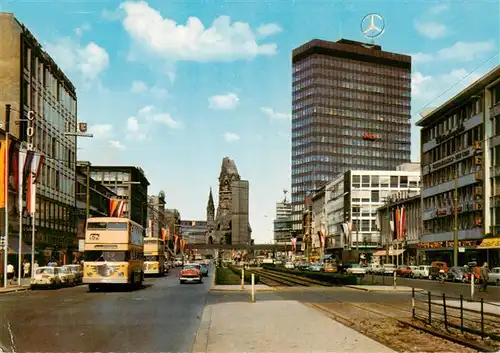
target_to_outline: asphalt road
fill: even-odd
[[[101,292],[89,293],[86,286],[54,290],[32,291],[0,295],[0,344],[6,351],[27,352],[187,352],[191,350],[207,298],[212,278],[206,278],[203,284],[179,284],[178,270],[173,269],[167,277],[146,279],[144,287],[138,290],[115,292]]]

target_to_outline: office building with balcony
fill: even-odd
[[[459,265],[463,265],[473,261],[481,262],[488,261],[498,266],[500,262],[498,247],[500,241],[498,231],[500,227],[500,202],[496,203],[500,193],[500,175],[496,173],[500,160],[500,66],[498,66],[446,102],[423,117],[417,124],[421,128],[421,156],[423,188],[422,192],[423,220],[423,231],[421,248],[425,250],[430,261],[441,260],[452,264],[454,244],[454,220],[456,211],[458,220]],[[453,201],[457,190],[457,202]]]
[[[285,199],[285,200],[276,203],[276,217],[273,221],[273,225],[274,239],[275,244],[290,244],[291,240],[291,234],[292,227],[291,218],[291,203]]]
[[[91,165],[91,177],[97,182],[99,182],[111,190],[117,195],[117,199],[125,202],[121,216],[129,219],[141,225],[145,231],[148,226],[148,187],[150,184],[142,168],[133,166],[101,166]]]
[[[44,50],[32,33],[12,13],[0,13],[0,50],[2,61],[0,68],[0,121],[4,130],[8,129],[9,137],[13,143],[12,163],[17,160],[17,151],[21,146],[31,148],[45,157],[40,176],[37,191],[35,226],[36,226],[36,248],[40,265],[52,259],[62,263],[67,263],[73,260],[72,252],[77,251],[75,207],[75,173],[76,137],[66,135],[67,132],[77,132],[77,100],[75,87],[54,61]],[[17,186],[12,185],[9,194],[9,236],[18,237],[18,212],[25,213],[17,207]],[[31,243],[31,218],[25,214],[23,221],[24,235],[24,242]],[[10,122],[7,126],[5,105],[11,105]],[[15,169],[11,163],[10,174],[14,177]]]
[[[293,50],[292,57],[293,76],[292,99],[292,151],[291,155],[292,175],[292,210],[293,232],[300,232],[302,212],[305,198],[308,194],[332,180],[336,176],[353,169],[390,170],[403,163],[410,162],[410,131],[411,127],[410,104],[411,80],[411,57],[382,50],[381,46],[343,39],[333,42],[314,39]]]
[[[399,170],[380,171],[360,170],[354,170],[346,172],[338,176],[325,186],[325,212],[327,235],[327,244],[332,247],[327,249],[331,253],[339,252],[345,248],[357,248],[371,254],[383,246],[379,225],[377,221],[377,211],[393,194],[403,198],[417,195],[420,190],[420,171],[414,171],[415,168],[398,168]]]

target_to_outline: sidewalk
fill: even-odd
[[[249,353],[253,352],[292,353],[317,352],[356,352],[387,353],[395,351],[329,318],[320,312],[295,301],[263,301],[254,303],[244,303],[240,302],[209,305],[205,307],[192,353],[227,353],[242,352]]]
[[[21,286],[17,286],[17,279],[10,282],[13,284],[8,284],[6,288],[2,287],[0,287],[0,294],[2,294],[16,292],[27,290],[30,288],[30,278],[22,278],[21,281]]]

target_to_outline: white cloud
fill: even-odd
[[[446,11],[450,8],[449,4],[443,3],[430,7],[432,8],[429,8],[429,13],[433,15],[436,15]]]
[[[96,138],[108,138],[113,135],[112,134],[113,126],[110,124],[95,124],[89,126],[89,133],[93,134],[95,139]]]
[[[90,42],[86,45],[82,45],[78,42],[74,41],[70,38],[60,38],[54,42],[46,43],[45,47],[47,51],[61,67],[64,71],[79,74],[85,83],[89,83],[97,79],[102,72],[109,67],[109,56],[105,49],[93,42]]]
[[[254,33],[247,22],[232,22],[228,16],[221,16],[215,19],[211,27],[206,28],[198,17],[189,17],[185,25],[177,24],[174,20],[163,17],[160,12],[152,8],[144,1],[133,2],[128,1],[121,4],[120,8],[126,13],[123,22],[124,28],[136,43],[144,46],[151,51],[168,60],[175,61],[183,60],[192,61],[225,61],[241,59],[250,59],[260,55],[275,55],[277,47],[275,43],[259,44]]]
[[[276,111],[272,108],[266,107],[261,107],[260,110],[267,116],[271,119],[282,120],[287,120],[291,119],[291,114],[289,113],[281,113]]]
[[[145,83],[142,81],[133,81],[130,91],[135,94],[141,94],[145,93],[149,94],[154,98],[158,100],[160,100],[165,99],[169,97],[169,94],[167,90],[161,87],[157,86],[150,87]]]
[[[84,33],[85,32],[91,30],[91,28],[90,24],[86,23],[81,26],[75,29],[75,33],[77,37],[82,37]]]
[[[153,120],[157,122],[162,123],[173,129],[179,129],[183,127],[183,123],[179,121],[174,120],[169,113],[163,113],[161,114],[157,114],[153,116]]]
[[[270,23],[268,24],[264,24],[260,26],[257,30],[259,34],[263,37],[271,36],[272,35],[277,34],[283,31],[281,27],[278,24],[274,23]]]
[[[143,93],[147,91],[148,89],[148,88],[147,84],[142,81],[133,81],[131,88],[131,92],[134,93]]]
[[[125,148],[125,147],[120,141],[116,140],[110,140],[109,143],[110,146],[114,148],[124,150]]]
[[[415,21],[414,25],[416,30],[422,35],[429,38],[434,39],[441,38],[447,35],[449,31],[446,25],[439,23],[430,21],[426,22],[420,21]]]
[[[240,136],[234,133],[230,132],[226,132],[225,134],[224,132],[224,138],[226,142],[234,142],[240,140]]]
[[[419,109],[428,104],[434,107],[442,103],[482,76],[482,74],[475,72],[469,75],[468,71],[464,69],[456,69],[447,73],[435,76],[429,75],[425,75],[420,72],[416,72],[412,74],[412,98],[418,105],[413,107]]]
[[[228,94],[220,95],[215,95],[209,98],[209,108],[217,110],[227,110],[234,109],[238,105],[240,100],[238,96],[234,93],[226,93]]]
[[[127,138],[132,140],[136,140],[140,141],[145,139],[146,138],[146,134],[144,131],[145,127],[140,124],[137,118],[133,116],[132,116],[127,119],[127,124],[126,128],[127,132]]]
[[[440,61],[473,61],[482,57],[486,54],[495,50],[495,43],[491,40],[490,41],[474,42],[462,42],[460,41],[449,47],[439,50],[436,54],[422,53],[411,54],[414,62],[421,63]]]
[[[172,129],[182,129],[184,126],[183,122],[179,120],[174,120],[170,114],[158,111],[153,105],[148,105],[138,110],[136,116],[132,116],[127,119],[127,123],[126,130],[128,139],[139,140],[144,140],[148,135],[148,131],[153,128],[152,124],[157,123],[165,125]]]

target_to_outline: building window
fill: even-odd
[[[375,190],[371,191],[371,202],[380,202],[380,194],[378,190]]]
[[[398,182],[398,176],[391,176],[390,179],[390,187],[393,188],[398,188],[399,183]]]
[[[371,178],[371,186],[377,188],[379,187],[379,176],[375,175],[372,175]]]

